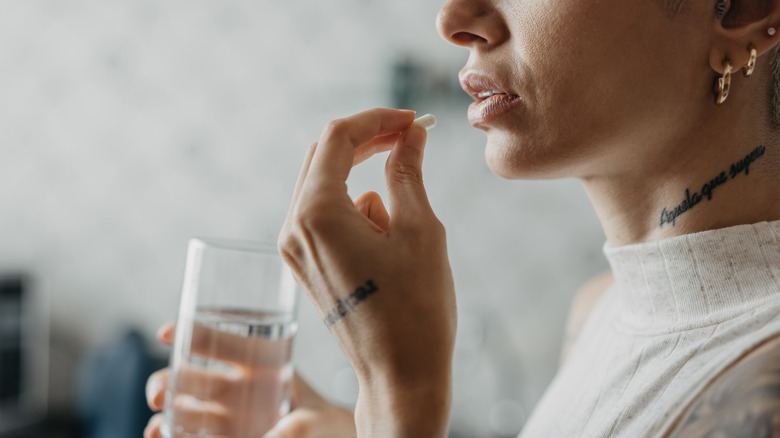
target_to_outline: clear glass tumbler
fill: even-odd
[[[189,245],[165,402],[165,421],[161,429],[166,438],[200,437],[259,438],[290,410],[290,387],[293,372],[291,362],[292,343],[296,330],[297,287],[290,271],[279,255],[275,245],[241,241],[208,239],[191,239]]]

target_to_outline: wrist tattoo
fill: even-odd
[[[348,313],[356,311],[356,306],[373,294],[378,291],[378,287],[374,284],[373,280],[368,280],[364,286],[360,286],[346,298],[337,300],[337,304],[331,311],[327,313],[323,320],[325,324],[329,329],[340,320],[345,317]]]
[[[704,184],[699,192],[693,192],[687,187],[685,191],[685,196],[682,202],[678,205],[670,209],[663,208],[660,217],[660,223],[659,227],[663,228],[664,224],[676,225],[676,219],[681,215],[700,203],[702,200],[711,201],[716,188],[743,173],[748,176],[750,165],[764,155],[766,148],[762,145],[757,147],[742,159],[732,164],[728,171],[723,171]]]

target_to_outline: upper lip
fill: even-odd
[[[506,87],[485,74],[473,71],[468,71],[460,75],[460,84],[464,91],[470,95],[476,100],[484,100],[486,97],[479,97],[479,93],[492,91],[498,93],[506,94],[512,96],[518,96]]]

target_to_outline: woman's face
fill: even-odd
[[[713,72],[708,65],[709,33],[715,23],[715,0],[687,0],[686,10],[679,14],[671,14],[661,0],[449,0],[438,14],[437,29],[446,40],[469,49],[470,56],[460,75],[462,84],[473,95],[493,89],[502,93],[485,98],[478,97],[469,109],[469,121],[487,134],[486,159],[493,172],[508,178],[586,177],[624,171],[658,158],[665,147],[684,140],[712,100]]]

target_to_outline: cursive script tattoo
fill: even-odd
[[[771,341],[763,347],[752,352],[715,380],[713,384],[702,392],[693,405],[689,407],[671,435],[672,438],[745,437],[780,438],[780,343]]]
[[[340,320],[346,316],[350,312],[356,312],[356,306],[368,297],[378,291],[378,287],[374,284],[373,280],[368,280],[364,286],[360,286],[345,299],[338,299],[337,304],[322,320],[329,329]]]
[[[716,188],[741,174],[748,175],[751,164],[764,155],[766,149],[765,146],[758,146],[742,159],[732,164],[728,171],[722,171],[704,184],[699,192],[693,192],[687,187],[685,191],[685,196],[682,202],[678,205],[670,209],[663,208],[660,217],[660,223],[659,227],[663,228],[664,224],[670,224],[675,227],[677,218],[704,200],[711,201]]]

